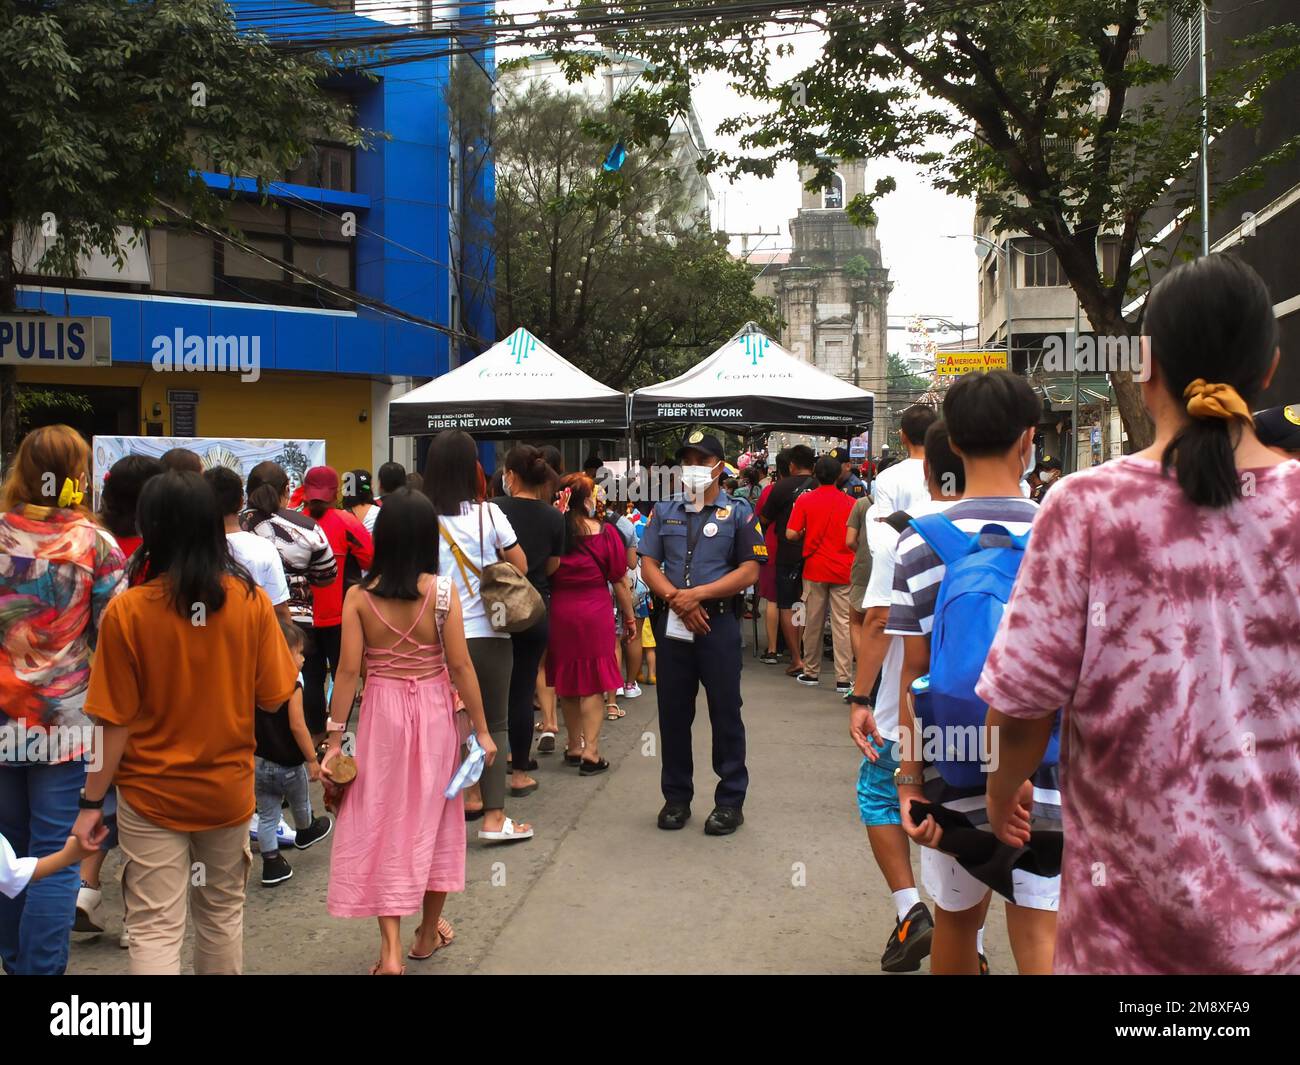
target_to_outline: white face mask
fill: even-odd
[[[1027,478],[1036,466],[1037,461],[1036,454],[1032,441],[1032,434],[1030,437],[1030,445],[1022,477],[1022,479]]]
[[[512,491],[510,485],[510,478],[508,474],[503,476],[502,481],[503,491],[506,496],[512,496]]]
[[[1039,472],[1039,478],[1040,482],[1045,484],[1048,483],[1054,479],[1057,471],[1045,469]]]
[[[713,467],[701,465],[688,465],[682,467],[682,482],[685,495],[688,502],[696,510],[701,509],[703,502],[703,495],[710,487],[713,481]]]

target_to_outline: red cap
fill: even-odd
[[[303,496],[306,501],[322,501],[333,502],[337,499],[339,490],[339,478],[337,472],[327,466],[319,466],[308,469],[303,482]]]

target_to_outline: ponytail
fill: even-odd
[[[1234,451],[1247,425],[1253,429],[1251,409],[1270,372],[1278,341],[1278,327],[1268,287],[1250,266],[1226,254],[1212,254],[1176,268],[1155,287],[1148,301],[1145,324],[1152,356],[1160,368],[1164,385],[1179,404],[1186,404],[1189,421],[1180,428],[1162,454],[1162,469],[1173,469],[1182,493],[1194,505],[1224,508],[1243,497]]]
[[[262,520],[273,515],[279,511],[284,494],[288,488],[288,476],[280,465],[272,461],[258,463],[250,472],[247,484],[246,496],[249,507]]]

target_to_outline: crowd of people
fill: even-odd
[[[1214,255],[1174,271],[1153,292],[1146,315],[1153,372],[1141,389],[1157,430],[1152,447],[1068,477],[1034,442],[1042,404],[1025,379],[1004,371],[965,375],[947,389],[939,409],[918,404],[901,414],[899,455],[855,467],[844,448],[747,455],[734,471],[717,436],[691,431],[674,456],[683,493],[649,505],[612,498],[598,456],[568,474],[555,447],[512,446],[489,480],[470,435],[439,432],[418,478],[393,461],[375,471],[310,468],[296,487],[284,467],[263,461],[244,476],[183,450],[120,459],[106,475],[97,514],[88,504],[90,448],[69,426],[45,426],[25,436],[0,490],[0,958],[7,973],[60,973],[68,965],[70,933],[109,927],[99,877],[113,847],[122,857],[123,943],[134,973],[177,973],[188,919],[197,973],[242,971],[244,903],[256,840],[261,885],[279,890],[294,874],[287,854],[331,838],[328,913],[378,920],[376,975],[400,974],[454,941],[446,895],[463,890],[469,825],[484,846],[521,845],[545,829],[524,817],[540,757],[558,754],[581,780],[608,771],[601,735],[649,685],[658,699],[663,831],[681,831],[693,815],[693,719],[704,688],[717,782],[704,833],[727,837],[742,827],[749,783],[741,692],[743,616],[754,611],[766,621],[761,657],[774,682],[837,692],[859,751],[856,808],[896,915],[879,961],[884,971],[988,972],[982,927],[998,894],[1019,972],[1296,971],[1300,931],[1294,791],[1300,772],[1300,710],[1291,680],[1300,633],[1293,572],[1300,555],[1300,416],[1251,410],[1278,365],[1276,320],[1262,281],[1234,259]],[[413,941],[402,944],[400,917],[420,914]]]

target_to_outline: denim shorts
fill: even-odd
[[[896,757],[898,750],[896,742],[886,741],[886,745],[880,752],[878,760],[873,762],[864,757],[861,764],[857,784],[857,797],[859,813],[865,826],[901,825],[900,805],[893,775],[899,764]]]

